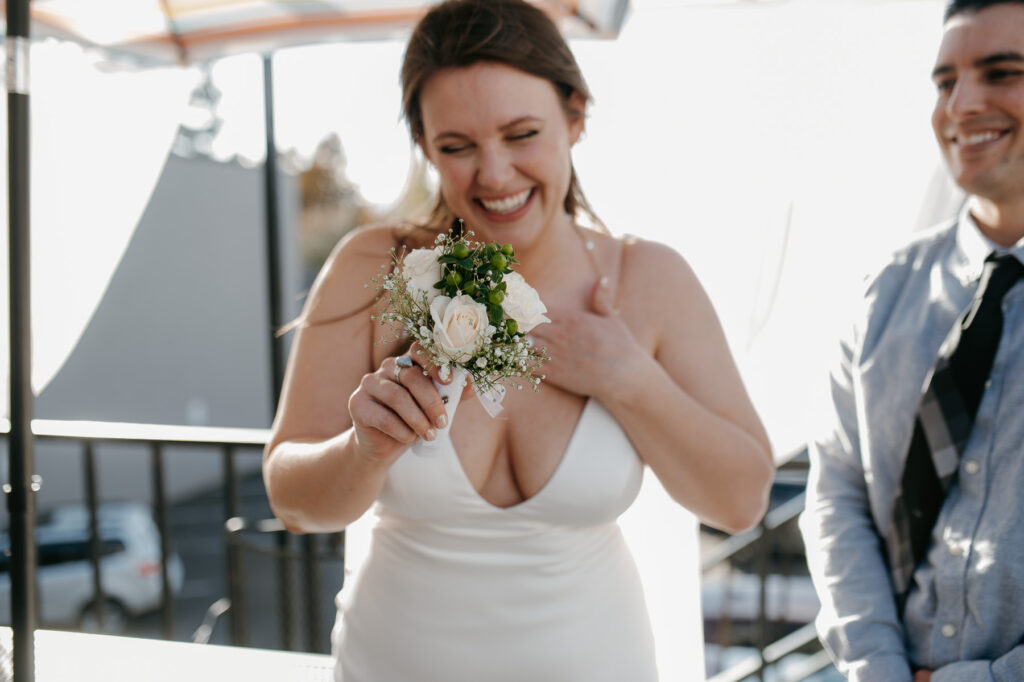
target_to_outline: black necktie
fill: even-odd
[[[1024,274],[1024,265],[1012,255],[993,256],[987,259],[973,304],[943,345],[931,380],[922,399],[905,463],[900,490],[894,504],[892,526],[887,542],[894,589],[901,609],[909,589],[914,569],[925,556],[933,529],[946,494],[954,479],[987,383],[1003,329],[1002,300],[1006,293]]]

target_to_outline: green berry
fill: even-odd
[[[452,250],[452,255],[457,259],[461,260],[467,258],[469,255],[469,247],[464,243],[460,242],[455,244]]]
[[[501,246],[501,253],[507,256],[514,256],[514,250],[511,244],[506,243]]]
[[[504,270],[507,265],[507,260],[506,256],[502,253],[495,253],[490,260],[491,265],[498,271]]]
[[[505,325],[506,331],[510,336],[516,334],[518,330],[518,324],[516,320],[510,318],[510,319],[505,320]]]
[[[458,272],[452,271],[447,276],[446,281],[449,286],[458,286],[462,281],[462,276]]]
[[[495,289],[490,291],[488,295],[488,302],[497,305],[501,304],[503,302],[505,295],[502,291]]]
[[[475,294],[477,290],[477,285],[474,281],[470,281],[462,287],[462,291],[466,294],[471,296]]]

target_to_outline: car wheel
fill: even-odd
[[[99,627],[99,620],[95,602],[91,603],[84,607],[80,615],[78,625],[80,631],[91,633],[122,634],[126,629],[129,617],[127,611],[118,601],[109,598],[104,601],[103,618],[103,627]]]

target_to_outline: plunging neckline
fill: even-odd
[[[465,470],[460,457],[451,438],[450,431],[447,436],[450,451],[454,461],[454,465],[458,470],[460,477],[474,497],[484,505],[492,510],[499,512],[510,512],[520,510],[541,496],[551,487],[553,482],[564,468],[575,443],[581,425],[594,399],[587,398],[572,431],[568,442],[556,467],[549,478],[539,490],[529,497],[507,507],[501,507],[489,501],[476,489]]]

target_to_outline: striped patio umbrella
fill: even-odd
[[[14,682],[33,682],[35,675],[33,638],[37,623],[34,575],[36,562],[34,536],[35,495],[32,421],[30,281],[29,151],[29,36],[53,36],[96,48],[137,67],[173,64],[187,65],[245,52],[265,53],[264,63],[267,133],[266,189],[270,320],[279,324],[276,279],[276,182],[270,53],[275,49],[319,42],[389,38],[405,34],[434,1],[398,0],[31,0],[0,0],[5,27],[6,79],[8,118],[8,180],[10,363],[9,499],[12,559],[11,566]],[[554,18],[566,34],[613,38],[619,34],[630,0],[530,0]],[[283,366],[280,345],[272,341],[275,395]]]
[[[33,0],[30,7],[34,34],[62,37],[160,63],[193,63],[243,52],[268,52],[280,47],[328,41],[392,37],[407,32],[433,2],[417,0],[152,0]],[[551,15],[567,34],[612,37],[620,30],[628,0],[531,0]]]

